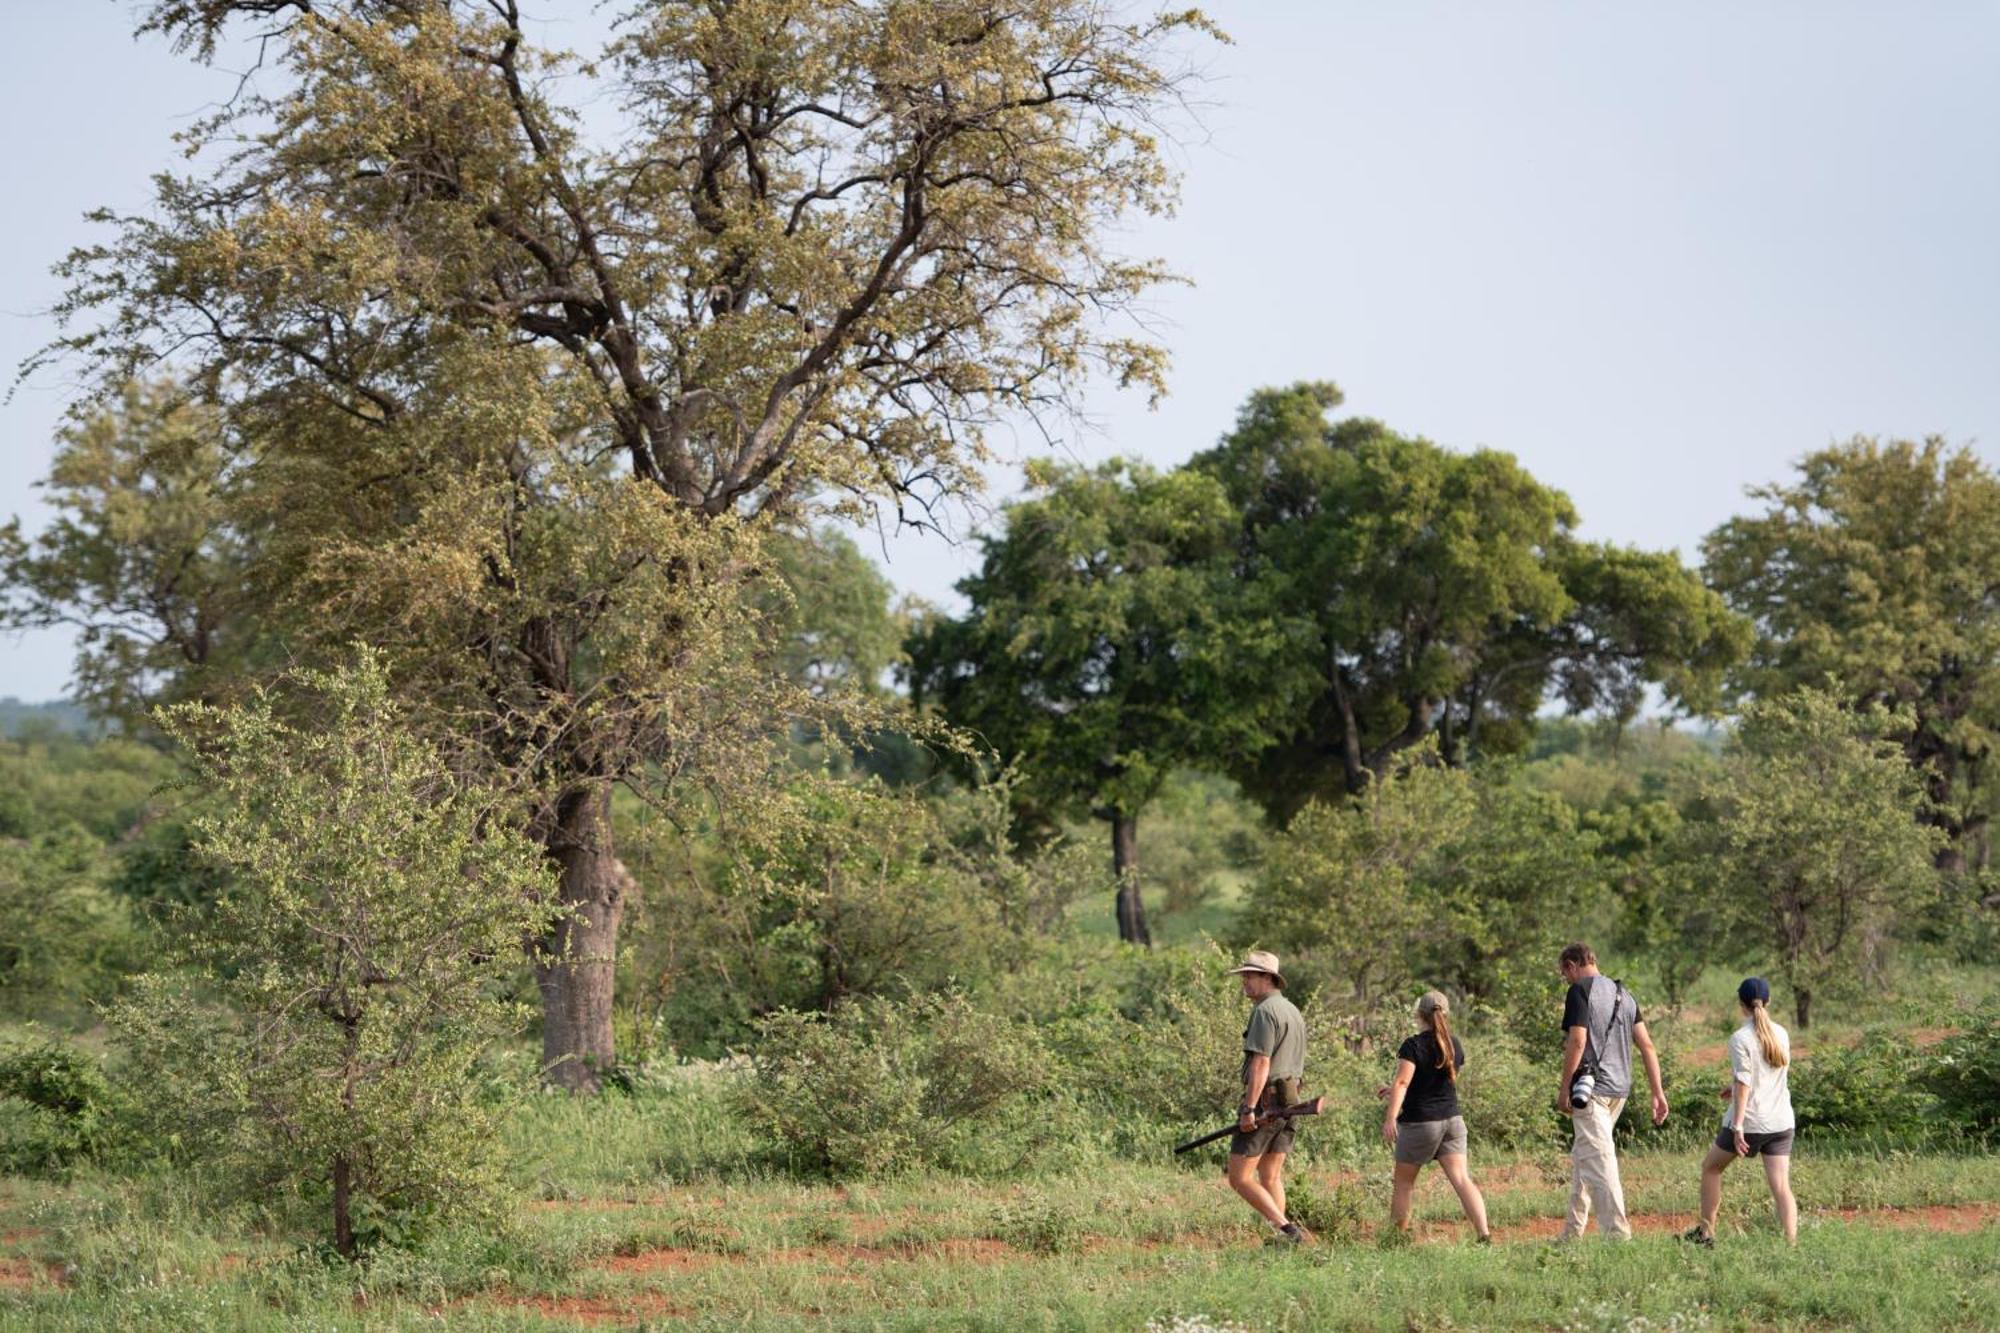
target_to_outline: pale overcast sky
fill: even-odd
[[[1742,506],[1744,486],[1778,478],[1801,453],[1852,434],[1943,435],[1995,457],[2000,410],[2000,2],[1679,0],[1588,6],[1565,3],[1217,0],[1206,7],[1237,40],[1209,60],[1207,139],[1183,147],[1184,207],[1176,219],[1134,229],[1129,248],[1165,257],[1196,286],[1159,297],[1160,331],[1174,352],[1173,393],[1157,412],[1108,391],[1091,399],[1099,427],[1063,444],[1077,458],[1133,453],[1168,466],[1213,443],[1251,388],[1306,378],[1336,379],[1356,411],[1452,446],[1504,448],[1577,501],[1586,535],[1694,554],[1701,535]],[[10,368],[49,337],[50,263],[93,233],[80,216],[95,205],[141,206],[151,173],[174,163],[170,134],[231,87],[230,78],[129,38],[128,0],[1,0],[0,178],[10,182],[0,255],[0,362]],[[32,483],[44,473],[66,386],[42,380],[0,408],[0,512],[44,522]],[[0,695],[53,698],[67,685],[70,642],[52,632],[0,641]],[[887,545],[886,567],[899,586],[941,602],[974,558],[971,545],[905,537]],[[592,0],[528,0],[549,40],[581,42],[599,27]],[[1016,457],[1041,446],[1026,438],[1002,447]]]

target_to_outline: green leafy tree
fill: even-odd
[[[1753,489],[1765,512],[1730,520],[1710,534],[1703,545],[1708,578],[1759,630],[1754,651],[1735,673],[1735,684],[1752,695],[1775,696],[1801,686],[1833,688],[1857,709],[1881,704],[1908,720],[1899,735],[1908,761],[1922,770],[1931,800],[1924,816],[1950,835],[1940,863],[1948,869],[1985,865],[1993,794],[1984,776],[2000,720],[2000,479],[1970,451],[1933,438],[1920,443],[1858,438],[1806,457],[1791,482]]]
[[[252,599],[254,544],[241,528],[230,503],[232,454],[220,414],[169,380],[128,382],[109,400],[86,411],[60,432],[45,491],[56,517],[32,539],[24,536],[18,518],[0,528],[0,627],[20,629],[67,625],[79,632],[72,697],[95,713],[138,730],[161,690],[171,690],[211,666],[238,656],[252,637],[237,609]]]
[[[1616,938],[1622,949],[1649,954],[1668,1010],[1678,1010],[1701,973],[1741,952],[1731,941],[1733,923],[1719,908],[1703,867],[1676,854],[1683,835],[1683,807],[1692,800],[1695,782],[1717,761],[1716,747],[1664,723],[1627,727],[1555,719],[1541,725],[1534,744],[1539,756],[1523,766],[1525,779],[1562,797],[1577,813],[1582,827],[1597,837],[1601,861],[1617,898]]]
[[[1826,693],[1808,690],[1752,702],[1744,710],[1724,763],[1699,789],[1704,818],[1688,821],[1680,859],[1711,888],[1713,906],[1745,936],[1763,935],[1793,999],[1797,1027],[1808,1028],[1816,996],[1875,967],[1898,915],[1935,893],[1934,854],[1945,838],[1941,830],[1914,817],[1926,800],[1921,781],[1888,733],[1905,724],[1880,711],[1856,712]]]
[[[1328,382],[1253,393],[1229,436],[1189,465],[1220,480],[1242,517],[1237,545],[1245,576],[1277,578],[1279,609],[1318,628],[1305,664],[1319,683],[1296,723],[1276,743],[1247,756],[1237,770],[1245,788],[1281,823],[1311,798],[1358,792],[1400,753],[1434,733],[1448,761],[1523,749],[1539,709],[1552,694],[1574,710],[1596,709],[1628,721],[1650,683],[1690,710],[1710,707],[1723,672],[1745,648],[1749,630],[1673,556],[1579,542],[1569,499],[1533,479],[1511,456],[1486,449],[1460,455],[1361,418],[1327,420],[1342,394]]]
[[[148,935],[119,886],[124,862],[157,814],[156,790],[172,775],[173,765],[157,748],[117,737],[93,740],[44,728],[0,743],[0,1007],[10,1013],[61,1022],[85,1019],[89,1003],[107,1000],[144,956]]]
[[[814,691],[853,690],[868,694],[886,690],[890,671],[899,663],[909,627],[907,615],[897,603],[894,587],[851,537],[836,528],[823,528],[809,534],[776,534],[769,547],[787,590],[780,613],[791,634],[779,657],[784,671]]]
[[[1366,1024],[1413,989],[1436,985],[1511,1010],[1539,989],[1561,938],[1603,898],[1596,840],[1562,799],[1533,787],[1506,765],[1473,770],[1444,766],[1428,743],[1401,757],[1389,778],[1369,785],[1359,797],[1310,803],[1274,841],[1244,903],[1242,934],[1297,956],[1299,974],[1346,996]]]
[[[507,825],[505,805],[453,775],[438,752],[406,731],[381,661],[364,653],[353,668],[283,677],[284,700],[261,693],[230,709],[182,704],[164,716],[213,807],[196,822],[198,854],[228,877],[229,889],[178,936],[180,969],[146,977],[114,1011],[163,1120],[190,1134],[184,1146],[237,1151],[268,1180],[330,1190],[333,1247],[350,1258],[367,1237],[366,1219],[416,1221],[478,1206],[498,1187],[491,1152],[495,1127],[473,1064],[491,1040],[524,1026],[529,1011],[499,998],[499,984],[518,966],[519,941],[545,934],[557,909],[540,849]]]
[[[1137,821],[1175,768],[1240,759],[1268,744],[1293,700],[1284,669],[1299,630],[1263,610],[1257,588],[1240,583],[1228,555],[1235,518],[1215,480],[1186,470],[1162,474],[1137,463],[1114,461],[1095,469],[1041,464],[1030,467],[1031,496],[1007,508],[1004,533],[983,539],[982,569],[957,585],[971,605],[963,619],[933,619],[910,642],[912,697],[980,737],[1021,773],[1025,817],[1052,827],[1062,816],[1092,816],[1110,825],[1120,939],[1149,945],[1137,867]]]
[[[795,766],[809,768],[825,765],[842,772],[855,771],[910,787],[936,775],[938,766],[921,727],[902,707],[890,674],[904,663],[903,647],[913,620],[914,599],[899,598],[892,584],[847,533],[828,525],[809,532],[773,532],[765,545],[782,586],[766,599],[778,642],[773,664],[814,698],[829,701],[864,699],[874,706],[861,719],[823,718],[795,729],[801,748]]]
[[[617,854],[609,800],[621,783],[651,803],[759,795],[767,759],[758,740],[803,706],[766,683],[768,626],[740,585],[767,565],[754,529],[805,526],[815,511],[909,506],[976,483],[987,422],[1070,403],[1091,371],[1158,390],[1159,349],[1083,312],[1125,313],[1164,273],[1104,247],[1107,224],[1172,203],[1173,183],[1151,124],[1185,82],[1173,43],[1209,25],[1192,10],[1128,24],[1090,0],[1034,0],[999,11],[973,0],[828,6],[809,0],[632,6],[609,49],[585,68],[537,46],[516,0],[151,0],[140,25],[206,61],[237,34],[254,34],[276,73],[182,136],[198,171],[161,177],[155,207],[66,263],[75,330],[47,355],[75,354],[109,387],[167,356],[211,402],[245,460],[235,522],[272,540],[258,552],[268,598],[244,613],[299,661],[331,661],[352,638],[382,647],[416,726],[537,797],[529,824],[560,872],[561,927],[538,951],[545,1051],[559,1079],[586,1089],[615,1058],[611,999],[620,926],[631,881]],[[607,134],[587,139],[568,94],[625,110]]]

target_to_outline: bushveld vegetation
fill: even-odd
[[[156,208],[72,257],[60,343],[90,386],[57,448],[47,529],[0,528],[5,623],[81,625],[76,719],[9,708],[0,768],[0,1321],[40,1328],[636,1326],[1077,1329],[1961,1327],[2000,1325],[2000,978],[1985,766],[2000,719],[2000,477],[1947,443],[1858,440],[1814,453],[1708,538],[1703,562],[1582,539],[1570,500],[1500,452],[1463,452],[1350,416],[1330,382],[1256,388],[1215,446],[1178,468],[1041,466],[988,532],[959,612],[897,602],[846,526],[976,487],[988,423],[1065,406],[1090,367],[1158,390],[1163,354],[1081,315],[1127,311],[1165,271],[1106,252],[1107,227],[1172,200],[1157,124],[1185,90],[1184,45],[1218,36],[1195,12],[1134,26],[1089,3],[649,6],[588,72],[532,44],[513,2],[154,0],[142,28],[203,59],[252,26],[283,71],[190,132],[191,175],[162,177]],[[1554,1111],[1559,945],[1582,936],[1635,992],[1661,1045],[1673,1117],[1621,1125],[1636,1243],[1551,1250],[1568,1130]],[[1207,1158],[1170,1152],[1234,1106],[1243,1008],[1223,969],[1245,947],[1280,951],[1311,1033],[1308,1083],[1332,1108],[1300,1132],[1292,1206],[1319,1243],[1271,1251]],[[1718,1116],[1736,977],[1767,974],[1793,1027],[1803,1238],[1785,1251],[1754,1188],[1733,1186],[1715,1252],[1675,1247]],[[1474,1158],[1501,1244],[1464,1248],[1445,1191],[1427,1185],[1414,1245],[1389,1230],[1376,1094],[1416,993],[1453,996]],[[596,142],[558,96],[596,78],[626,99],[622,137]]]

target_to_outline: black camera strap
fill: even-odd
[[[1602,1075],[1602,1059],[1611,1029],[1616,1024],[1618,1011],[1624,992],[1621,983],[1615,979],[1598,977],[1592,980],[1605,979],[1613,981],[1614,993],[1610,1006],[1602,1040],[1593,1042],[1587,1054],[1593,1078]],[[1588,1024],[1589,1008],[1586,1004],[1586,1029],[1587,1039],[1591,1036]]]

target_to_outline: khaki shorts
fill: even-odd
[[[1248,1134],[1238,1131],[1231,1136],[1229,1152],[1233,1156],[1258,1157],[1268,1154],[1290,1152],[1295,1140],[1296,1120],[1291,1116],[1263,1124]],[[1300,1101],[1298,1078],[1274,1080],[1268,1087],[1263,1102],[1265,1106],[1288,1106]]]
[[[1463,1118],[1456,1116],[1447,1120],[1398,1123],[1394,1155],[1395,1161],[1405,1164],[1420,1165],[1428,1163],[1443,1155],[1464,1155],[1467,1150],[1467,1132]]]
[[[1272,1153],[1282,1154],[1290,1151],[1295,1141],[1295,1118],[1288,1117],[1264,1124],[1247,1134],[1239,1131],[1231,1135],[1229,1152],[1231,1156],[1258,1157]]]

